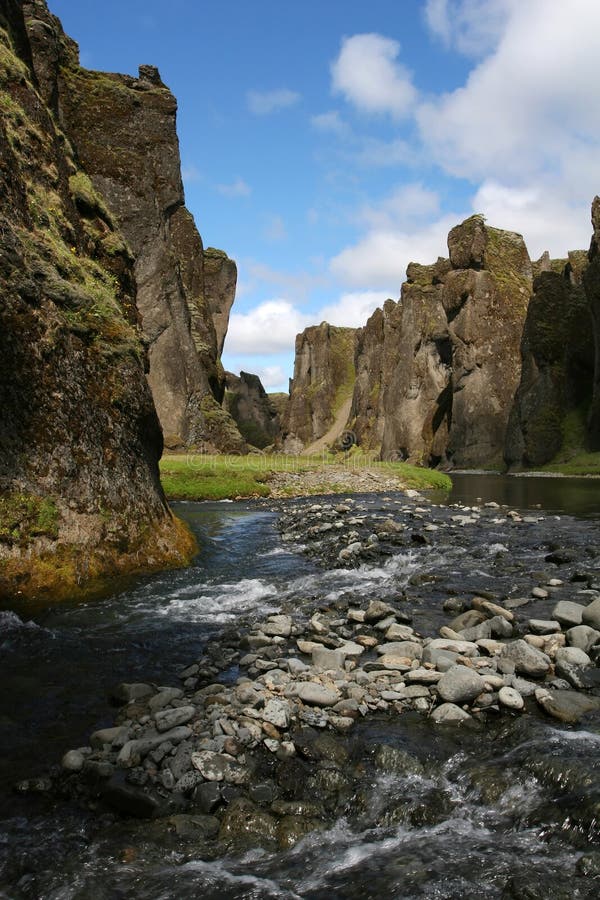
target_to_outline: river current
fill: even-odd
[[[200,858],[192,844],[182,845],[143,823],[80,809],[42,794],[21,796],[11,789],[21,779],[42,776],[68,749],[84,745],[90,732],[112,724],[114,712],[106,697],[120,680],[177,684],[177,673],[226,628],[243,626],[268,613],[329,603],[342,596],[380,599],[414,585],[414,626],[431,634],[448,619],[439,610],[447,589],[487,589],[509,595],[523,574],[541,568],[552,535],[579,548],[588,573],[597,571],[600,554],[600,481],[457,475],[452,497],[433,496],[437,504],[496,501],[541,516],[540,529],[511,540],[503,531],[463,543],[401,548],[393,556],[353,569],[328,569],[282,540],[276,526],[278,512],[286,503],[177,503],[177,511],[197,533],[202,550],[193,568],[144,578],[120,593],[84,603],[25,611],[17,606],[0,612],[2,758],[0,762],[0,897],[60,900],[112,900],[116,898],[380,898],[594,897],[600,895],[600,854],[596,857],[600,808],[600,720],[568,728],[541,716],[504,719],[486,731],[436,728],[419,715],[369,717],[357,725],[352,738],[367,753],[383,743],[410,751],[423,762],[424,774],[365,773],[364,781],[332,828],[306,837],[292,849],[275,853],[258,850],[214,859]],[[402,495],[358,497],[363,506],[391,512],[402,504]],[[506,565],[499,582],[492,582],[487,561],[508,554],[521,568]],[[590,584],[573,585],[570,599]]]

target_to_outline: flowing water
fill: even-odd
[[[272,611],[313,608],[343,596],[386,599],[411,586],[415,627],[428,634],[448,619],[440,610],[441,600],[453,586],[474,591],[491,582],[490,560],[500,560],[493,587],[506,595],[518,590],[527,572],[543,567],[546,542],[553,537],[581,548],[589,571],[596,571],[600,553],[600,481],[456,475],[452,498],[434,497],[437,503],[492,501],[547,514],[539,530],[509,534],[504,526],[463,542],[401,549],[383,561],[351,570],[328,570],[282,541],[276,528],[277,512],[264,503],[179,503],[176,510],[197,532],[202,550],[193,568],[144,578],[124,592],[78,605],[65,604],[28,613],[17,607],[0,612],[0,651],[2,655],[0,797],[0,897],[60,900],[131,898],[400,898],[591,897],[600,895],[600,880],[581,874],[600,867],[600,859],[586,859],[597,844],[600,809],[600,722],[570,729],[538,716],[500,719],[488,729],[436,729],[419,714],[365,718],[352,732],[352,744],[365,760],[382,744],[406,748],[424,764],[420,774],[401,775],[366,767],[361,783],[333,827],[305,838],[292,849],[275,853],[258,850],[211,860],[140,822],[84,811],[41,794],[21,796],[11,790],[16,781],[46,772],[68,749],[85,744],[90,731],[113,724],[108,692],[119,681],[151,680],[159,684],[177,684],[177,671],[198,657],[204,645],[227,628],[244,626]],[[399,494],[382,499],[374,495],[358,499],[367,508],[392,512],[404,502]]]

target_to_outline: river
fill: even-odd
[[[452,496],[434,495],[437,504],[495,501],[544,516],[539,529],[511,543],[501,534],[492,541],[475,533],[461,544],[415,547],[356,570],[329,570],[283,541],[276,527],[278,503],[176,503],[176,509],[197,533],[202,549],[194,567],[144,578],[120,593],[83,603],[26,611],[17,606],[0,612],[2,758],[0,764],[0,897],[60,900],[135,898],[398,898],[594,897],[600,882],[589,877],[598,841],[597,815],[600,811],[600,726],[594,719],[583,727],[565,727],[539,716],[502,719],[486,732],[437,728],[418,715],[371,717],[358,724],[351,738],[367,756],[383,743],[412,751],[423,761],[423,772],[408,775],[366,770],[363,782],[332,826],[277,854],[257,849],[211,860],[135,821],[80,809],[41,794],[21,796],[11,789],[18,780],[44,774],[68,749],[85,744],[90,732],[111,724],[114,712],[107,699],[111,687],[122,680],[177,684],[176,672],[197,657],[207,642],[229,627],[241,627],[268,612],[304,607],[350,595],[378,598],[412,585],[416,625],[430,632],[446,620],[433,602],[454,586],[475,590],[483,583],[506,594],[520,587],[529,572],[542,566],[546,543],[553,536],[580,549],[591,577],[597,570],[600,539],[600,480],[455,475]],[[359,497],[365,508],[392,509],[400,497]],[[493,581],[487,560],[501,559]],[[583,587],[574,582],[570,597]]]

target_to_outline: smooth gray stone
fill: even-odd
[[[582,624],[590,626],[596,629],[600,629],[600,598],[597,598],[590,604],[584,608],[582,615]]]
[[[335,705],[341,698],[339,691],[327,688],[317,683],[309,682],[301,682],[288,685],[284,688],[284,695],[289,698],[297,698],[307,705],[326,707]]]
[[[552,617],[557,620],[563,625],[569,626],[574,626],[582,624],[582,618],[585,607],[581,604],[570,601],[559,601],[555,606],[552,612]]]
[[[430,718],[437,724],[445,724],[449,725],[458,724],[472,719],[471,715],[453,703],[446,702],[442,704],[433,711]]]
[[[569,645],[580,649],[587,653],[596,644],[600,641],[600,631],[587,625],[581,625],[570,628],[566,633],[566,638]]]
[[[545,712],[563,722],[571,724],[575,724],[585,715],[600,708],[600,698],[582,694],[572,690],[557,690],[551,691],[541,688],[536,691],[536,699]]]
[[[176,708],[157,711],[154,716],[157,731],[162,733],[179,726],[187,724],[196,714],[196,710],[194,706],[185,706]]]
[[[545,674],[549,671],[551,663],[548,656],[524,641],[520,639],[506,644],[499,659],[514,664],[515,672],[522,674],[534,676],[541,676]]]
[[[445,672],[437,683],[437,690],[441,698],[445,701],[461,705],[473,701],[485,688],[485,681],[475,672],[465,666],[456,665]]]
[[[423,653],[423,649],[421,644],[415,641],[401,641],[397,642],[390,642],[379,645],[376,650],[379,655],[387,655],[397,657],[402,657],[412,659],[421,659]]]

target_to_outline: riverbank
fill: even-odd
[[[92,817],[110,807],[154,820],[101,819],[103,831],[127,848],[133,873],[156,883],[164,869],[165,848],[177,854],[169,875],[184,880],[186,897],[213,886],[211,872],[231,885],[229,872],[263,879],[257,897],[320,897],[326,887],[340,896],[363,896],[367,882],[419,895],[420,885],[444,884],[447,896],[516,897],[527,887],[529,897],[594,897],[599,783],[597,776],[598,628],[584,622],[599,611],[598,524],[517,511],[493,503],[439,508],[418,496],[394,494],[329,501],[270,500],[251,505],[277,514],[281,541],[263,550],[264,564],[289,557],[300,577],[279,584],[244,582],[244,594],[265,597],[271,608],[259,613],[227,614],[226,593],[212,611],[224,624],[184,665],[154,681],[150,673],[112,692],[122,705],[112,728],[100,727],[85,745],[66,755],[60,791],[93,808]],[[173,590],[177,611],[186,597],[186,624],[207,588],[205,578],[194,591]],[[122,886],[127,871],[115,863],[107,877]],[[303,557],[320,567],[320,577],[303,567]],[[33,778],[28,787],[35,792],[49,786]],[[586,726],[563,726],[586,715]]]
[[[215,500],[265,497],[276,498],[349,493],[387,492],[407,489],[426,490],[434,489],[451,490],[451,479],[444,473],[403,463],[379,462],[354,454],[346,458],[325,454],[306,457],[298,457],[279,455],[256,455],[240,456],[189,454],[165,454],[160,462],[161,480],[168,500]]]

